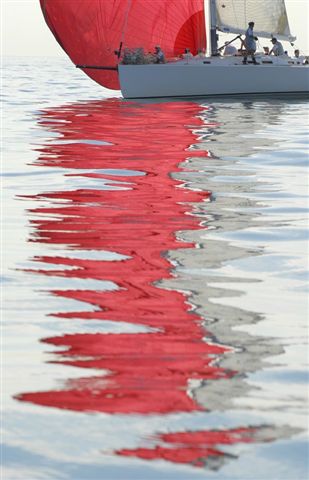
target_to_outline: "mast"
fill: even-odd
[[[216,4],[216,0],[204,0],[205,27],[206,32],[207,46],[206,55],[209,56],[216,55],[218,46],[217,35],[217,23]]]
[[[216,0],[209,0],[210,20],[210,29],[211,49],[211,55],[216,55],[217,53],[218,44],[217,37],[217,19],[216,4]]]

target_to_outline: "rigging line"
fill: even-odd
[[[128,22],[129,12],[131,8],[132,0],[128,0],[127,5],[127,7],[125,15],[124,24],[121,36],[120,43],[118,58],[120,58],[121,50],[124,42],[125,36],[126,31]]]
[[[43,0],[41,6],[42,11],[44,19],[46,23],[55,37],[57,41],[63,50],[67,53],[67,52],[52,22],[49,21],[49,17],[47,12],[47,8],[46,6],[47,0]]]
[[[248,22],[247,16],[246,5],[246,1],[244,1],[244,15],[246,26]]]
[[[43,0],[42,5],[41,3],[42,8],[42,12],[45,19],[46,16],[46,9],[45,0]]]
[[[236,22],[238,28],[240,28],[239,26],[238,19],[236,13],[234,0],[232,0],[232,6],[234,15],[234,19]]]

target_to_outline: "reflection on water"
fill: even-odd
[[[216,470],[221,466],[226,459],[233,458],[233,456],[217,446],[232,445],[239,442],[249,443],[254,441],[254,435],[257,429],[251,428],[239,428],[230,430],[181,432],[161,434],[156,439],[162,443],[152,448],[141,448],[134,450],[122,450],[116,453],[120,455],[135,456],[146,460],[163,459],[171,462],[184,464],[187,463],[197,467],[207,467]]]
[[[282,188],[268,177],[267,151],[274,143],[272,132],[286,114],[282,103],[201,104],[192,102],[134,103],[114,99],[67,104],[38,112],[38,124],[32,135],[36,157],[30,158],[31,189],[12,189],[21,207],[27,210],[27,221],[30,226],[26,253],[15,251],[19,285],[12,273],[5,281],[19,290],[19,300],[24,319],[15,320],[12,329],[13,352],[19,347],[30,370],[24,369],[18,385],[13,385],[15,420],[8,419],[12,432],[7,441],[8,452],[12,448],[11,478],[16,480],[18,462],[21,466],[20,478],[72,478],[76,479],[105,478],[182,478],[255,479],[256,466],[262,460],[261,479],[276,479],[278,466],[290,445],[269,462],[263,448],[284,441],[299,430],[293,414],[301,411],[296,394],[285,399],[278,383],[268,396],[249,381],[256,370],[262,372],[270,356],[279,364],[284,348],[272,329],[265,336],[257,329],[265,320],[268,302],[263,292],[283,285],[267,273],[272,268],[280,272],[282,257],[265,247],[268,238],[275,238],[279,207],[287,211]],[[294,293],[295,305],[302,285],[296,260],[284,252],[288,275],[295,274]],[[262,298],[263,308],[250,306],[242,294],[244,290]],[[291,226],[301,213],[288,195]],[[11,173],[13,185],[28,176],[27,172]],[[280,478],[290,480],[296,460],[289,469],[280,471]],[[270,194],[281,202],[266,210]],[[238,164],[241,157],[249,157],[253,166]],[[14,355],[14,368],[21,368],[19,356]],[[258,163],[263,163],[265,168],[258,178]],[[45,353],[32,359],[32,352],[37,350]],[[299,330],[293,322],[295,344]],[[13,315],[19,310],[14,296]],[[277,373],[270,370],[270,385]],[[259,132],[268,128],[269,136]],[[265,239],[254,244],[252,238]],[[16,336],[22,327],[25,335]]]
[[[111,291],[82,289],[76,290],[53,290],[53,294],[87,303],[95,307],[89,311],[57,313],[58,317],[74,319],[78,318],[127,322],[152,328],[147,333],[113,334],[103,333],[64,335],[43,340],[49,344],[66,347],[57,353],[64,364],[104,371],[104,375],[69,382],[59,391],[23,394],[18,398],[40,404],[75,410],[136,413],[187,411],[199,409],[186,392],[190,379],[218,378],[229,374],[213,364],[213,355],[224,353],[228,348],[203,341],[204,332],[197,316],[192,311],[183,293],[160,289],[152,283],[171,276],[169,262],[162,254],[168,250],[193,246],[175,239],[176,230],[198,228],[198,220],[194,217],[186,215],[187,203],[201,200],[209,195],[174,187],[179,183],[169,177],[169,169],[177,169],[178,160],[185,157],[193,135],[185,126],[199,110],[195,105],[166,105],[143,108],[114,101],[110,102],[71,106],[59,111],[45,113],[41,123],[61,135],[61,141],[42,147],[38,161],[39,165],[76,168],[92,167],[92,171],[75,174],[96,180],[98,187],[37,194],[37,201],[46,200],[47,206],[34,209],[32,213],[40,217],[31,221],[34,227],[32,241],[64,245],[72,250],[105,250],[124,255],[125,259],[118,261],[105,261],[93,259],[76,259],[72,253],[69,257],[37,257],[38,262],[71,267],[67,270],[38,269],[37,273],[53,276],[91,279],[113,282],[115,289]],[[137,176],[101,174],[103,169],[124,167],[144,173]],[[182,137],[183,145],[173,145],[166,123],[173,131],[175,138]],[[104,140],[109,146],[99,146],[82,141],[91,136],[92,141]],[[145,125],[150,139],[142,149]],[[51,121],[60,117],[63,123]],[[60,207],[58,201],[66,203]]]
[[[94,375],[66,381],[61,389],[19,394],[17,399],[41,405],[73,410],[118,413],[162,414],[196,411],[204,408],[190,395],[190,386],[206,381],[233,377],[238,372],[220,367],[218,358],[233,348],[208,340],[213,335],[201,325],[202,318],[195,313],[186,293],[154,285],[160,280],[172,278],[171,265],[166,256],[167,250],[193,248],[195,244],[176,239],[176,231],[200,229],[198,216],[186,214],[193,208],[190,204],[209,200],[209,192],[189,190],[172,178],[169,173],[179,170],[178,163],[188,157],[188,148],[197,139],[191,130],[202,125],[200,106],[189,103],[177,103],[143,106],[111,101],[77,104],[43,112],[40,125],[58,135],[55,141],[38,148],[40,154],[36,163],[41,166],[76,169],[77,173],[65,175],[87,178],[87,187],[71,190],[40,192],[32,198],[41,205],[31,210],[32,242],[58,244],[69,251],[67,256],[36,256],[33,261],[48,264],[48,268],[31,269],[33,273],[47,276],[98,280],[98,289],[56,289],[57,279],[51,294],[89,304],[89,311],[51,312],[54,317],[65,318],[72,322],[77,319],[130,323],[147,327],[146,333],[99,333],[75,333],[42,339],[45,343],[62,348],[54,352],[56,363],[94,370]],[[160,445],[153,449],[119,450],[118,455],[134,455],[146,459],[163,458],[169,461],[200,466],[225,454],[216,445],[253,441],[255,429],[242,427],[237,430],[178,432],[159,436]],[[74,257],[79,250],[106,251],[123,256],[116,260]],[[99,281],[111,282],[114,287],[108,290],[99,288]],[[199,151],[194,154],[207,162],[207,152]],[[90,188],[90,179],[95,181],[95,188]],[[118,174],[109,173],[114,169]]]

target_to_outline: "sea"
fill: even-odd
[[[308,478],[308,328],[308,101],[302,97],[267,97],[129,100],[94,83],[65,58],[6,57],[3,62],[2,195],[2,306],[2,373],[3,477],[7,480],[202,480],[304,480]]]

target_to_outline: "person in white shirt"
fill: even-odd
[[[202,49],[198,49],[197,55],[194,56],[195,59],[205,58],[205,51]]]
[[[300,64],[306,63],[306,57],[302,55],[300,55],[300,53],[299,49],[295,49],[297,50],[294,50],[294,57],[293,59],[295,63]]]
[[[193,54],[191,53],[189,48],[185,48],[185,52],[182,54],[182,58],[188,60],[193,58]]]
[[[254,34],[254,27],[255,23],[252,21],[248,23],[248,28],[245,33],[245,41],[244,39],[245,52],[243,60],[243,64],[246,65],[247,63],[247,59],[248,55],[250,55],[252,59],[252,64],[257,64],[256,60],[254,55],[256,50],[256,42],[258,39]]]
[[[276,38],[272,38],[271,41],[273,45],[273,48],[270,50],[269,55],[274,54],[272,55],[279,56],[284,55],[284,49],[282,45]]]
[[[237,54],[237,50],[236,47],[230,44],[228,43],[230,42],[225,42],[225,47],[223,55],[226,56],[235,55]]]

